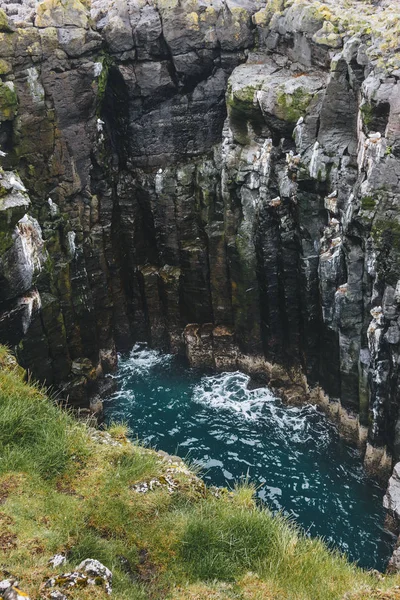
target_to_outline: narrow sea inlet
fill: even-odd
[[[126,421],[137,438],[152,446],[187,459],[201,467],[204,480],[212,485],[232,487],[237,482],[247,478],[257,486],[257,495],[272,511],[281,511],[292,518],[311,536],[322,536],[331,547],[338,548],[363,567],[384,570],[395,540],[384,528],[383,490],[365,474],[359,451],[340,440],[335,428],[315,406],[287,407],[266,388],[249,389],[249,377],[241,372],[210,374],[187,368],[179,359],[138,345],[128,354],[121,356],[117,376],[118,390],[105,404],[106,421]]]

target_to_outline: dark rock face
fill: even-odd
[[[73,404],[87,405],[101,387],[102,375],[116,367],[116,349],[127,349],[136,340],[145,340],[155,347],[199,357],[200,362],[222,368],[247,363],[266,370],[275,382],[297,372],[294,385],[307,397],[307,385],[328,395],[333,409],[361,439],[368,427],[367,460],[381,470],[393,455],[399,458],[398,367],[400,348],[400,287],[399,154],[400,70],[380,67],[360,35],[347,36],[312,5],[273,3],[245,0],[207,2],[183,0],[92,0],[90,10],[78,0],[48,0],[15,6],[3,1],[10,25],[0,32],[0,145],[8,155],[0,160],[7,172],[17,169],[29,194],[15,195],[3,174],[0,196],[0,228],[5,241],[0,241],[0,340],[16,346],[19,359],[39,379],[60,387]],[[287,376],[272,377],[269,365]],[[32,259],[23,254],[28,243]]]
[[[0,273],[0,301],[2,308],[0,315],[0,336],[11,344],[16,343],[27,333],[32,318],[41,311],[41,299],[35,284],[39,281],[41,270],[47,265],[48,257],[44,245],[41,228],[36,220],[26,215],[30,202],[29,198],[20,179],[10,172],[3,172],[1,181],[0,220],[2,233],[1,244]]]

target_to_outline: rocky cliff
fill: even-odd
[[[70,402],[82,405],[101,387],[102,376],[116,367],[116,352],[141,339],[167,351],[187,353],[193,363],[227,368],[235,365],[266,373],[276,386],[294,384],[297,396],[317,395],[351,432],[364,443],[368,431],[367,460],[382,469],[400,456],[400,429],[398,387],[400,348],[400,82],[399,31],[395,8],[385,4],[268,0],[114,0],[50,0],[15,3],[2,0],[0,18],[0,141],[3,171],[0,183],[0,340],[16,347],[20,362],[42,381],[60,388]]]

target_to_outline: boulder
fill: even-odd
[[[69,572],[54,576],[46,581],[44,588],[49,589],[54,588],[69,589],[77,587],[96,586],[102,585],[106,593],[111,595],[112,589],[112,574],[110,570],[97,560],[93,559],[84,559],[73,572]],[[63,593],[56,589],[55,594]],[[61,597],[56,596],[57,600]]]

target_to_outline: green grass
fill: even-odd
[[[294,525],[282,516],[273,516],[269,511],[241,501],[243,494],[252,492],[251,488],[245,487],[237,490],[234,499],[227,504],[217,500],[204,502],[200,507],[192,511],[181,540],[181,553],[193,580],[213,580],[234,581],[243,577],[249,572],[256,572],[262,578],[285,590],[282,596],[327,600],[341,597],[344,592],[361,583],[364,576],[366,585],[370,577],[348,563],[344,556],[337,552],[328,551],[322,541],[317,539],[311,540],[305,537]]]
[[[51,478],[65,471],[70,465],[72,461],[76,462],[82,459],[87,449],[85,426],[79,424],[66,412],[61,411],[56,405],[52,403],[38,387],[33,385],[28,386],[15,369],[1,369],[0,374],[0,473],[11,471],[19,471],[36,472],[47,478]]]
[[[40,388],[24,381],[22,371],[4,348],[0,347],[0,537],[1,569],[13,573],[32,600],[39,599],[42,582],[55,573],[73,569],[84,558],[97,558],[113,571],[113,598],[117,600],[172,599],[182,600],[223,599],[250,600],[336,600],[395,599],[400,578],[391,576],[380,580],[348,563],[343,555],[328,550],[321,540],[307,538],[289,521],[257,506],[254,501],[254,489],[249,485],[240,486],[232,492],[226,491],[217,498],[182,464],[168,462],[154,451],[128,441],[126,425],[112,424],[108,433],[117,445],[99,443],[87,427],[52,402]],[[74,590],[70,597],[81,600],[106,597],[102,588]],[[47,564],[49,559],[55,552],[66,552],[68,564],[55,571]],[[145,494],[135,493],[132,485],[157,479],[164,484]],[[172,476],[177,486],[173,493],[168,493],[165,477]]]
[[[278,519],[273,519],[267,511],[261,511],[252,506],[243,506],[239,504],[225,503],[215,500],[214,502],[206,501],[194,512],[183,533],[180,548],[182,558],[186,563],[194,579],[217,579],[230,581],[249,570],[258,570],[261,564],[268,561],[275,555],[280,531]],[[239,494],[247,491],[245,487]],[[285,532],[289,528],[285,525]],[[206,547],[208,552],[203,552]]]

